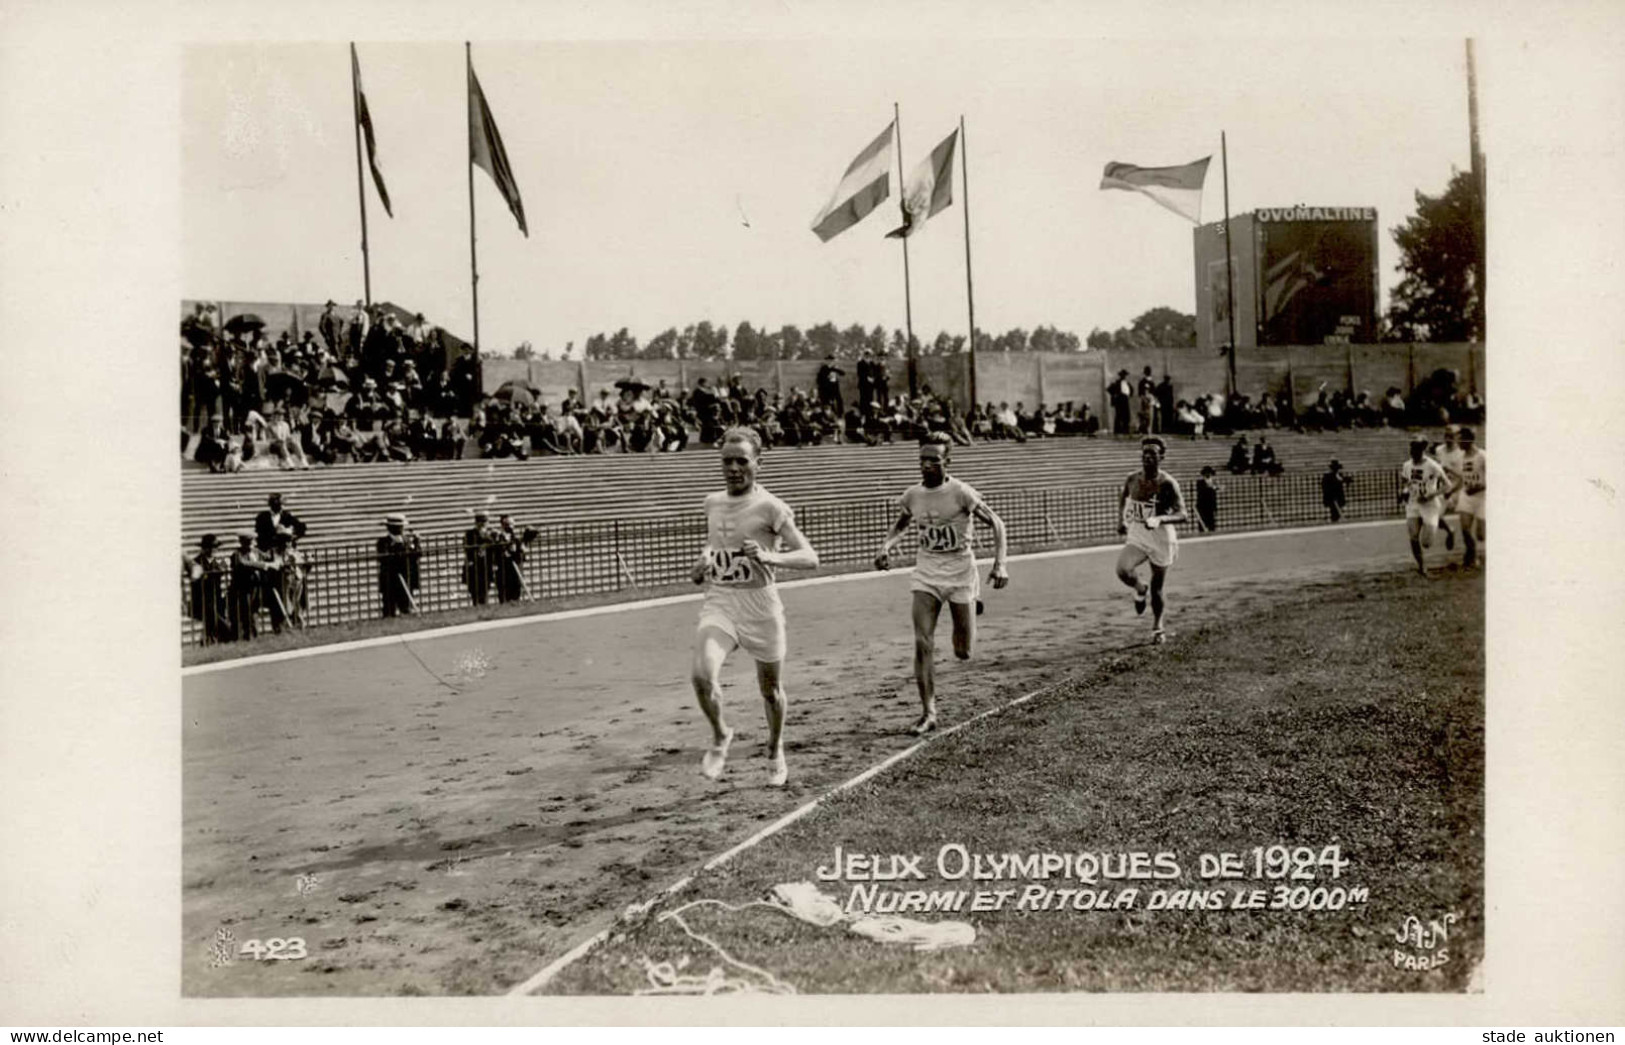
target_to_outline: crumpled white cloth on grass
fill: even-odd
[[[804,881],[777,885],[770,890],[771,899],[788,914],[810,924],[826,927],[845,922],[847,931],[881,943],[911,945],[917,952],[972,945],[977,937],[974,927],[966,922],[950,920],[931,922],[893,916],[866,916],[850,922],[836,899],[819,890],[814,883]]]

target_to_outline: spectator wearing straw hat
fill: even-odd
[[[408,529],[406,517],[401,514],[390,514],[385,519],[386,534],[377,540],[378,581],[383,617],[390,618],[402,614],[413,614],[417,610],[415,593],[418,589],[421,546],[417,536]]]

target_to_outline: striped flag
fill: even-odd
[[[468,68],[469,80],[468,88],[470,132],[470,162],[482,168],[490,176],[507,203],[522,233],[528,238],[528,232],[521,196],[497,127],[471,63]]]
[[[889,197],[889,170],[892,160],[893,123],[889,123],[883,132],[861,151],[849,166],[831,198],[812,223],[811,229],[825,242],[861,221],[880,203]]]
[[[392,217],[391,202],[376,157],[376,145],[374,131],[366,98],[362,88],[358,59],[355,46],[352,42],[351,49],[355,110],[357,120],[363,135],[370,170],[379,198],[387,214]]]
[[[927,159],[921,162],[910,175],[904,187],[902,204],[904,224],[886,235],[891,238],[907,238],[920,230],[928,219],[952,204],[953,164],[958,136],[957,128],[934,149]]]
[[[1106,165],[1100,189],[1118,189],[1140,192],[1171,211],[1199,225],[1202,190],[1211,156],[1182,166],[1170,167],[1144,168],[1125,163],[1111,162]]]

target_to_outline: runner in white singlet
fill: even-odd
[[[713,743],[702,759],[702,773],[713,780],[722,774],[734,732],[725,722],[721,705],[719,675],[726,656],[737,646],[754,658],[768,723],[769,785],[784,786],[788,776],[782,737],[786,706],[781,671],[786,649],[784,613],[775,582],[775,568],[815,569],[819,557],[796,526],[793,513],[785,503],[755,483],[761,450],[760,438],[753,430],[738,428],[725,433],[720,447],[726,490],[708,495],[705,502],[708,527],[706,543],[690,574],[695,583],[707,585],[698,621],[692,680],[697,699],[713,730]]]
[[[906,490],[898,502],[899,517],[877,552],[875,564],[879,570],[889,569],[891,553],[912,524],[917,528],[919,548],[910,586],[913,600],[912,617],[915,638],[914,669],[923,712],[911,732],[924,734],[937,726],[934,680],[934,637],[943,603],[948,605],[953,625],[953,646],[956,657],[968,660],[973,650],[980,589],[973,548],[975,521],[979,519],[993,529],[996,557],[988,580],[997,590],[1009,582],[1004,563],[1007,549],[1004,522],[987,506],[975,488],[946,474],[951,442],[946,434],[936,433],[921,441],[919,458],[922,481]]]
[[[1152,642],[1161,643],[1167,639],[1163,624],[1165,608],[1163,590],[1167,571],[1177,558],[1177,536],[1174,525],[1187,519],[1179,483],[1159,467],[1167,447],[1159,437],[1142,439],[1142,470],[1128,475],[1120,492],[1119,503],[1120,518],[1119,533],[1127,538],[1116,564],[1116,572],[1120,580],[1135,591],[1135,613],[1144,613],[1148,595],[1153,611]],[[1141,581],[1137,572],[1140,565],[1148,562],[1150,566],[1150,584]]]
[[[1413,439],[1410,444],[1410,456],[1401,466],[1399,472],[1402,487],[1399,497],[1404,505],[1408,536],[1418,572],[1425,576],[1424,549],[1429,547],[1444,511],[1445,497],[1451,486],[1451,481],[1441,464],[1425,454],[1429,444],[1426,439]]]

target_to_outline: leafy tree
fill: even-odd
[[[636,338],[630,334],[628,328],[623,327],[610,338],[608,345],[610,358],[620,360],[636,359],[638,355],[638,344]]]
[[[923,353],[929,355],[943,356],[956,354],[963,351],[966,343],[966,338],[962,335],[951,335],[945,331],[941,331]]]
[[[1434,198],[1419,191],[1415,194],[1417,213],[1391,231],[1401,255],[1397,270],[1403,277],[1393,291],[1386,321],[1393,337],[1399,340],[1447,342],[1481,341],[1485,332],[1484,301],[1474,267],[1484,248],[1485,234],[1482,202],[1471,171],[1456,171],[1444,193]]]
[[[840,333],[840,354],[854,358],[858,357],[868,346],[868,333],[861,324],[854,323]]]
[[[521,361],[530,360],[536,358],[536,354],[530,341],[524,340],[513,350],[512,359]]]
[[[876,325],[869,333],[865,339],[865,347],[878,357],[884,357],[888,355],[888,343],[887,334],[883,326]]]
[[[1086,340],[1087,346],[1091,349],[1108,349],[1112,347],[1112,334],[1097,326],[1091,330]]]
[[[831,322],[823,322],[806,330],[806,338],[809,348],[809,357],[822,359],[830,355],[842,355],[842,334]]]
[[[588,337],[584,345],[584,358],[590,360],[602,360],[612,358],[609,353],[608,340],[604,334],[596,333]]]
[[[1179,347],[1194,347],[1196,343],[1196,321],[1194,315],[1182,313],[1165,306],[1158,306],[1143,313],[1132,321],[1131,327],[1142,347],[1168,348]]]
[[[650,340],[644,347],[642,353],[642,358],[649,359],[677,359],[676,351],[678,339],[678,334],[675,328],[669,328]]]
[[[704,359],[720,359],[726,356],[729,339],[728,330],[724,327],[714,326],[709,320],[702,320],[694,327],[693,352],[695,358]]]
[[[733,338],[734,351],[733,358],[740,361],[754,361],[764,358],[764,348],[771,348],[763,344],[764,340],[748,320],[742,320],[736,327]]]
[[[792,324],[785,324],[774,337],[778,351],[776,358],[783,359],[804,359],[809,357],[809,347],[806,337],[798,327]]]
[[[1018,327],[1010,330],[996,338],[993,343],[993,350],[1001,352],[1019,352],[1027,350],[1029,337],[1027,331]]]

